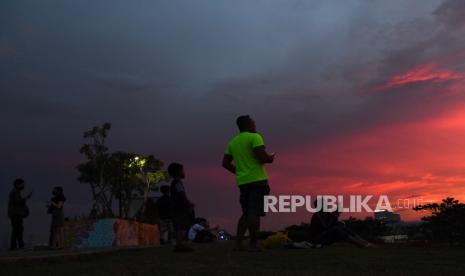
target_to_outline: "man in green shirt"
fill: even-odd
[[[238,222],[237,229],[237,249],[242,249],[242,241],[248,228],[250,237],[250,246],[252,250],[257,250],[257,236],[260,229],[260,217],[265,215],[264,210],[264,196],[269,194],[268,177],[265,169],[264,164],[269,163],[273,163],[275,155],[267,153],[262,136],[257,133],[254,120],[249,115],[237,117],[236,123],[241,132],[229,142],[225,151],[222,163],[223,167],[235,175],[236,182],[240,190],[240,202],[242,209],[242,214]]]

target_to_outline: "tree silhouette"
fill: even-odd
[[[80,149],[80,153],[86,156],[87,161],[77,166],[79,173],[78,181],[82,183],[88,183],[91,189],[93,200],[92,208],[89,215],[91,218],[108,217],[113,216],[112,205],[113,194],[111,185],[109,185],[105,174],[109,156],[108,149],[105,144],[108,133],[111,128],[111,123],[106,123],[101,126],[96,126],[89,130],[84,132],[84,138],[89,140],[89,143],[83,144]]]
[[[138,155],[134,153],[130,153],[119,151],[111,154],[109,158],[107,166],[108,180],[112,188],[112,193],[118,200],[118,213],[119,217],[128,218],[132,199],[137,192],[142,193],[143,183],[138,175],[140,169],[128,166],[132,160]]]
[[[80,147],[80,153],[86,156],[87,161],[76,166],[80,174],[78,180],[82,183],[88,183],[91,189],[93,200],[92,208],[89,215],[90,218],[113,217],[114,215],[112,207],[114,198],[118,199],[119,211],[119,217],[128,218],[132,199],[137,196],[143,196],[143,206],[139,213],[143,216],[150,191],[160,182],[169,179],[166,171],[162,170],[163,163],[152,155],[144,157],[134,153],[130,153],[119,151],[110,154],[105,144],[106,139],[111,126],[108,122],[100,126],[96,126],[84,133],[84,138],[90,141]]]
[[[445,198],[440,204],[436,203],[431,203],[415,207],[413,210],[418,211],[427,211],[431,212],[431,215],[423,217],[422,221],[426,222],[426,225],[432,233],[433,239],[440,241],[446,241],[452,244],[462,243],[465,242],[465,204],[460,203],[459,200],[449,197]]]

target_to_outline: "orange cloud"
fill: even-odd
[[[449,69],[443,69],[439,68],[435,63],[429,63],[414,68],[403,73],[393,77],[386,83],[375,88],[376,91],[389,89],[398,87],[408,85],[424,82],[431,82],[435,83],[448,81],[455,80],[464,79],[464,75]]]

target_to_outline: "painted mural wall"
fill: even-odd
[[[85,248],[98,247],[121,246],[159,245],[160,239],[159,229],[158,225],[147,224],[121,219],[107,218],[109,219],[89,220],[70,220],[65,223],[65,235],[66,239],[65,243],[67,248]]]

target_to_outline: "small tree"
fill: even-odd
[[[119,217],[128,218],[132,199],[137,192],[142,193],[143,183],[139,176],[140,172],[138,168],[130,166],[131,162],[137,155],[137,154],[118,151],[119,152],[112,153],[109,159],[107,167],[108,176],[108,180],[111,184],[113,194],[118,200]]]
[[[110,154],[105,144],[106,139],[111,126],[108,122],[100,126],[96,126],[84,133],[84,138],[90,141],[82,146],[80,152],[86,156],[87,161],[77,166],[77,168],[80,174],[78,180],[82,183],[89,183],[93,198],[92,208],[89,217],[93,218],[108,217],[114,217],[112,206],[113,204],[113,199],[118,198],[119,208],[119,216],[128,218],[131,204],[133,198],[138,195],[144,197],[142,213],[143,215],[148,198],[150,192],[156,184],[164,180],[168,179],[167,173],[161,169],[164,164],[152,155],[145,157],[141,157],[134,153],[130,153],[119,151]]]
[[[432,233],[433,239],[440,241],[446,241],[452,244],[461,243],[465,242],[465,204],[459,203],[459,201],[453,198],[448,197],[442,200],[441,204],[436,203],[432,203],[415,207],[413,210],[418,211],[430,211],[432,215],[423,217],[422,221],[426,221],[426,225]]]
[[[163,163],[152,155],[145,157],[146,158],[137,156],[133,158],[129,164],[129,168],[136,168],[138,171],[138,176],[143,184],[142,192],[143,198],[143,202],[142,209],[140,212],[140,214],[144,215],[149,193],[153,188],[157,184],[168,179],[169,179],[168,175],[166,171],[161,170]]]
[[[113,216],[112,205],[113,194],[111,190],[111,185],[108,184],[106,174],[106,167],[109,158],[108,149],[105,144],[108,132],[111,128],[111,124],[106,123],[101,126],[96,126],[89,130],[84,132],[84,138],[89,140],[89,143],[83,144],[80,149],[80,153],[86,155],[87,161],[77,166],[79,173],[78,181],[89,184],[91,189],[93,200],[92,208],[89,216],[93,218]]]

